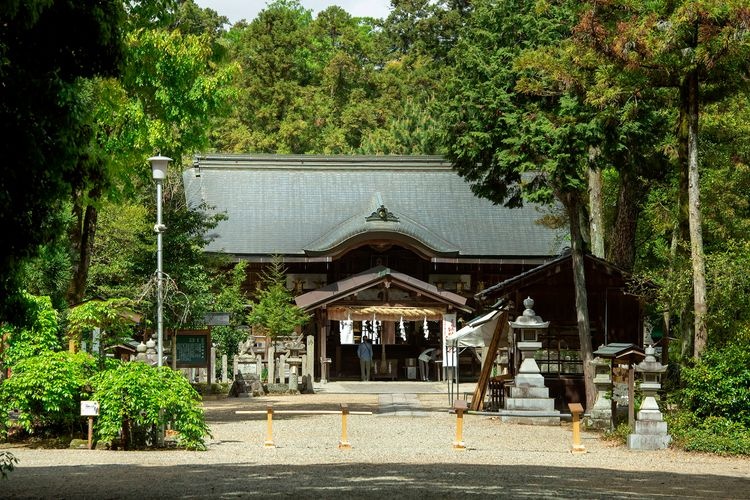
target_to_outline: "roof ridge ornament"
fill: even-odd
[[[391,222],[399,222],[399,218],[384,206],[386,205],[381,204],[378,208],[369,215],[365,220],[368,222],[376,221]]]

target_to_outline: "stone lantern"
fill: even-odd
[[[667,433],[667,424],[664,420],[655,398],[658,391],[661,387],[660,380],[661,375],[668,368],[655,359],[655,349],[649,345],[645,350],[646,358],[634,368],[644,376],[641,386],[644,396],[635,424],[635,432],[628,436],[628,449],[647,450],[667,449],[672,437]]]
[[[590,423],[593,428],[602,429],[609,429],[612,421],[612,407],[611,402],[607,395],[612,389],[611,365],[609,360],[597,356],[591,362],[594,368],[594,382],[597,392],[595,403],[590,414]]]
[[[146,354],[147,348],[146,344],[144,344],[142,340],[136,347],[137,355],[136,353],[135,359],[136,361],[143,362],[147,362]]]
[[[502,422],[549,425],[558,425],[560,420],[559,413],[554,407],[554,399],[549,397],[549,389],[545,385],[544,380],[533,354],[543,346],[538,337],[538,333],[549,328],[549,321],[545,322],[533,310],[534,301],[530,297],[524,300],[525,309],[522,315],[517,317],[516,322],[509,322],[510,327],[517,333],[516,347],[521,353],[522,362],[510,388],[510,396],[505,401],[505,413],[502,417]]]

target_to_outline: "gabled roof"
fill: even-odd
[[[214,231],[216,238],[206,247],[208,252],[224,252],[240,256],[265,256],[274,254],[312,258],[327,255],[376,239],[400,241],[430,257],[500,257],[539,260],[558,255],[562,245],[561,233],[536,223],[545,214],[538,206],[531,204],[519,209],[507,209],[475,196],[468,185],[441,156],[325,156],[303,155],[203,155],[195,157],[194,166],[183,173],[186,197],[190,206],[196,207],[204,203],[211,210],[228,216]]]
[[[476,293],[475,297],[479,299],[490,296],[495,297],[504,295],[513,289],[543,281],[561,272],[572,272],[571,253],[566,254],[531,269],[505,281],[496,284]],[[584,254],[584,260],[587,265],[602,269],[610,274],[618,274],[623,277],[627,277],[628,273],[620,268],[605,260],[594,256],[590,254]]]
[[[295,301],[297,306],[307,311],[330,304],[348,296],[386,282],[390,286],[396,286],[421,293],[425,297],[439,303],[449,305],[464,311],[472,311],[466,304],[466,298],[448,291],[442,290],[430,284],[383,266],[377,266],[368,270],[337,282],[295,297]]]

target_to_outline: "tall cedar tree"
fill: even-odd
[[[693,272],[694,355],[697,359],[706,348],[708,332],[706,322],[707,307],[705,270],[699,184],[698,145],[699,107],[707,101],[746,89],[750,70],[750,8],[745,0],[700,0],[636,2],[621,0],[604,2],[588,0],[576,30],[577,38],[606,57],[622,71],[629,73],[644,86],[673,88],[679,92],[679,116],[677,126],[679,164],[682,183],[680,209],[688,224]]]

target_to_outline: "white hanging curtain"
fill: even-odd
[[[339,322],[340,330],[340,342],[343,346],[343,344],[353,344],[354,342],[353,321],[349,318]]]
[[[423,326],[424,338],[427,339],[429,338],[429,327],[428,322],[426,316],[424,319]]]

